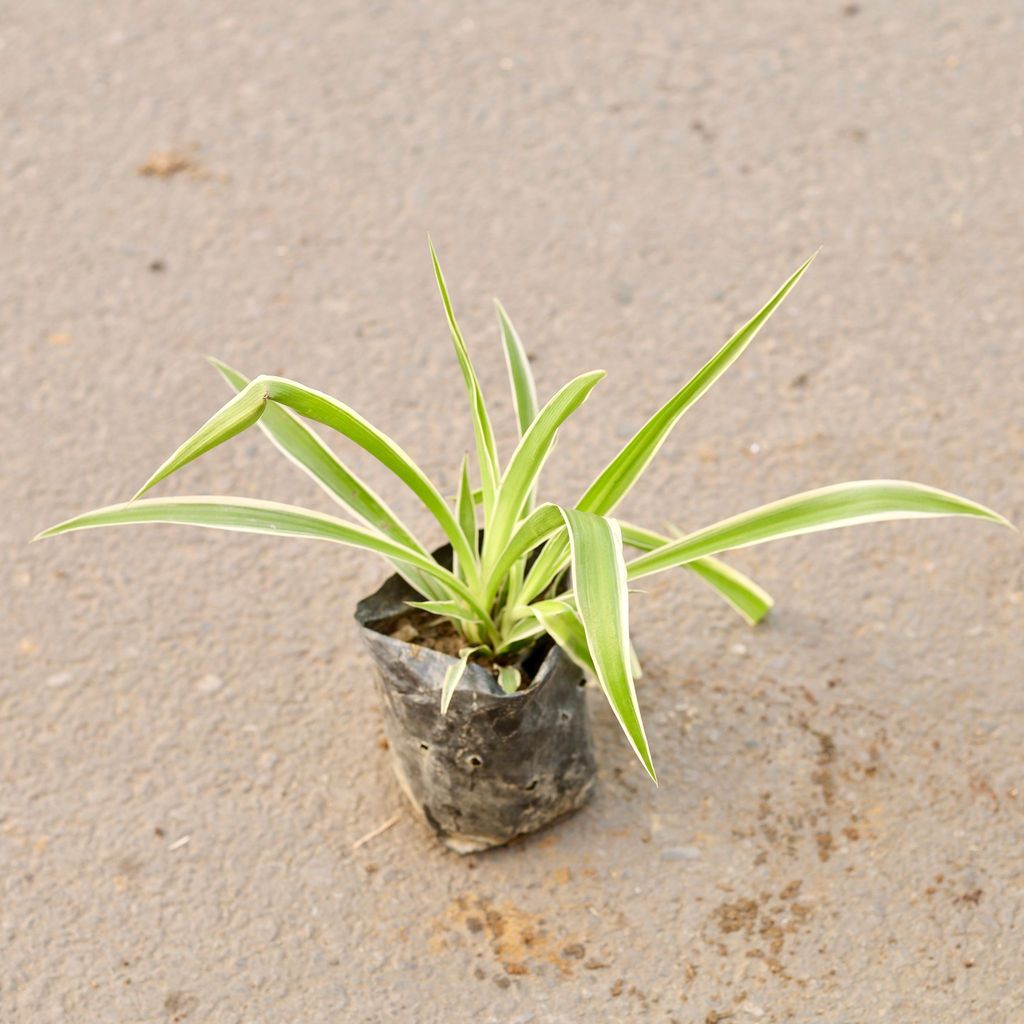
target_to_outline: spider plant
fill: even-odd
[[[312,538],[360,548],[381,555],[422,597],[414,606],[450,621],[466,642],[443,682],[440,711],[444,713],[470,658],[485,658],[498,665],[498,682],[509,693],[522,685],[514,657],[548,633],[567,655],[594,676],[646,771],[656,779],[633,682],[640,672],[629,638],[628,597],[630,584],[680,566],[694,572],[750,623],[758,622],[772,606],[772,598],[751,580],[715,557],[718,553],[788,536],[878,520],[956,515],[1009,523],[995,512],[962,497],[917,483],[883,480],[848,482],[802,493],[742,513],[678,537],[668,537],[612,516],[680,419],[740,355],[807,270],[813,257],[800,266],[767,302],[691,379],[670,397],[614,457],[572,506],[538,501],[538,477],[563,423],[588,397],[604,374],[598,370],[576,376],[540,407],[526,351],[503,307],[495,305],[518,423],[518,445],[502,463],[481,388],[454,313],[441,267],[431,244],[434,272],[472,413],[478,486],[471,479],[468,457],[462,461],[456,495],[448,499],[397,443],[341,401],[285,378],[262,375],[250,380],[218,360],[210,360],[236,394],[150,476],[132,500],[85,513],[42,532],[40,537],[96,527],[147,522],[180,523],[218,529]],[[140,498],[160,481],[254,424],[292,461],[306,472],[349,514],[349,520],[290,505],[240,498],[214,497]],[[452,568],[439,564],[426,545],[370,487],[345,466],[303,419],[334,429],[381,462],[431,513],[453,550]],[[641,552],[628,558],[626,547]]]

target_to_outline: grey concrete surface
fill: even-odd
[[[90,506],[123,499],[226,395],[201,356],[211,351],[251,372],[282,372],[350,400],[449,485],[471,432],[430,273],[424,235],[434,233],[507,450],[512,419],[489,297],[500,295],[528,343],[543,394],[594,365],[611,374],[563,437],[546,478],[551,498],[570,501],[627,435],[818,245],[823,255],[756,345],[685,420],[627,506],[632,519],[698,524],[802,488],[853,477],[900,476],[957,489],[1022,522],[1022,8],[999,2],[465,4],[68,2],[16,0],[0,9],[2,580],[0,722],[0,1020],[5,1024],[626,1021],[830,1024],[1024,1021],[1024,826],[1021,541],[1008,531],[954,521],[885,525],[764,546],[733,557],[779,600],[768,624],[751,631],[688,576],[664,575],[632,603],[644,705],[662,788],[647,784],[601,701],[590,701],[601,765],[600,794],[572,821],[493,855],[462,859],[441,850],[406,810],[390,774],[352,607],[387,571],[368,557],[291,542],[159,527],[89,533],[28,547],[35,530]],[[320,494],[254,434],[234,441],[164,486],[164,493],[240,493],[320,505]],[[399,494],[397,507],[424,530],[426,518]],[[390,496],[382,471],[354,460]]]

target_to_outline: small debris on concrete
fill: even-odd
[[[217,692],[225,685],[222,678],[213,674],[204,675],[197,683],[196,687],[200,692],[210,694]]]
[[[662,851],[660,856],[662,861],[692,861],[700,859],[701,854],[698,848],[691,846],[681,847],[668,848]]]
[[[401,811],[394,814],[391,818],[379,826],[358,839],[350,846],[353,851],[359,848],[397,824],[401,817]]]
[[[171,150],[153,151],[146,160],[138,166],[137,172],[140,176],[167,179],[183,173],[200,177],[205,175],[201,164],[192,154]]]

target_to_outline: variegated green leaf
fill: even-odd
[[[490,605],[495,599],[513,565],[558,530],[564,526],[564,519],[558,505],[546,504],[540,506],[525,520],[518,527],[502,551],[495,565],[489,572],[484,583],[484,603]],[[527,599],[523,598],[521,603],[527,603]]]
[[[863,523],[898,519],[947,516],[966,516],[985,519],[1009,526],[1008,521],[993,511],[962,497],[924,485],[903,481],[876,480],[843,483],[803,493],[762,506],[691,533],[679,540],[641,556],[628,564],[628,579],[636,579],[716,553],[789,536]]]
[[[548,599],[543,601],[539,601],[530,606],[537,619],[543,624],[545,630],[573,662],[596,678],[596,671],[590,653],[584,628],[574,607],[566,602],[558,599]]]
[[[455,690],[465,674],[470,656],[484,648],[481,646],[467,646],[460,649],[458,657],[446,671],[442,684],[441,699],[441,715],[446,714]]]
[[[449,571],[430,558],[370,530],[315,511],[273,502],[236,498],[191,496],[168,499],[143,499],[105,507],[80,515],[41,532],[35,540],[63,533],[99,527],[145,523],[184,524],[240,532],[272,534],[331,541],[371,551],[397,563],[410,565],[435,578],[474,609],[482,622],[489,622],[489,617],[470,590]]]
[[[344,465],[315,432],[283,406],[269,402],[257,424],[274,446],[315,481],[336,501],[357,517],[360,521],[392,539],[429,557],[426,549],[382,499]],[[249,379],[220,360],[210,357],[209,361],[237,394],[250,383]],[[434,586],[429,577],[414,571],[410,578],[416,588],[425,593],[433,592]]]
[[[519,689],[521,682],[521,674],[518,668],[514,666],[500,666],[498,672],[498,682],[500,686],[505,693],[514,693]]]
[[[519,337],[500,302],[494,301],[501,331],[510,385],[516,409],[520,436],[524,435],[535,418],[537,410],[537,399],[535,385],[528,357]]]
[[[575,601],[597,678],[630,744],[652,779],[657,782],[641,718],[634,685],[629,634],[626,571],[619,528],[615,520],[574,509],[562,509],[570,540]]]
[[[461,467],[459,489],[456,501],[456,516],[468,546],[474,557],[474,573],[479,572],[476,558],[478,551],[478,533],[475,510],[468,475],[468,455],[465,455]],[[466,578],[465,570],[460,569],[457,555],[454,560],[453,570],[462,578]]]
[[[721,349],[667,402],[654,415],[626,445],[584,493],[577,505],[581,510],[604,514],[610,514],[646,468],[681,417],[739,357],[813,262],[813,255],[799,268],[758,312],[723,345]]]
[[[761,621],[774,604],[772,597],[757,584],[742,573],[716,558],[708,557],[686,563],[685,567],[691,570],[707,583],[750,624],[754,625]],[[627,545],[645,551],[653,551],[671,543],[673,539],[651,531],[619,520],[623,541]]]
[[[404,602],[409,606],[439,617],[469,623],[476,623],[480,621],[476,614],[462,602],[453,600],[438,599],[440,600],[412,600]]]
[[[431,242],[429,246],[437,283],[441,296],[451,335],[469,399],[482,486],[485,524],[489,523],[500,471],[493,431],[480,386],[466,344],[456,321],[444,276],[434,247]]]
[[[289,408],[303,416],[332,428],[356,443],[384,465],[412,490],[434,516],[445,531],[458,557],[465,562],[468,581],[474,582],[475,560],[455,515],[438,490],[407,454],[394,442],[347,406],[331,397],[284,378],[261,375],[252,381],[208,421],[158,468],[135,496],[140,496],[156,484],[187,464],[257,421],[270,401]]]
[[[623,448],[587,489],[576,506],[582,510],[602,514],[610,514],[648,466],[681,417],[739,357],[813,262],[813,255],[799,268],[771,298],[669,401],[665,403]],[[568,552],[567,540],[555,538],[540,555],[527,578],[524,591],[527,596],[540,594],[561,571]]]
[[[483,560],[485,575],[502,553],[519,519],[519,515],[553,445],[560,426],[586,399],[594,387],[605,375],[603,371],[596,371],[579,376],[567,384],[547,403],[528,428],[512,456],[498,488],[494,512],[488,524],[484,539]]]

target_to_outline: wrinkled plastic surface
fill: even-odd
[[[440,714],[440,691],[451,656],[388,636],[381,629],[409,610],[403,601],[419,597],[402,579],[394,575],[374,594],[359,603],[355,616],[376,667],[376,681],[394,770],[405,794],[447,847],[463,854],[503,844],[519,835],[532,832],[579,808],[591,794],[595,780],[595,765],[581,671],[554,645],[547,651],[528,689],[505,695],[486,668],[470,663],[445,716]]]

